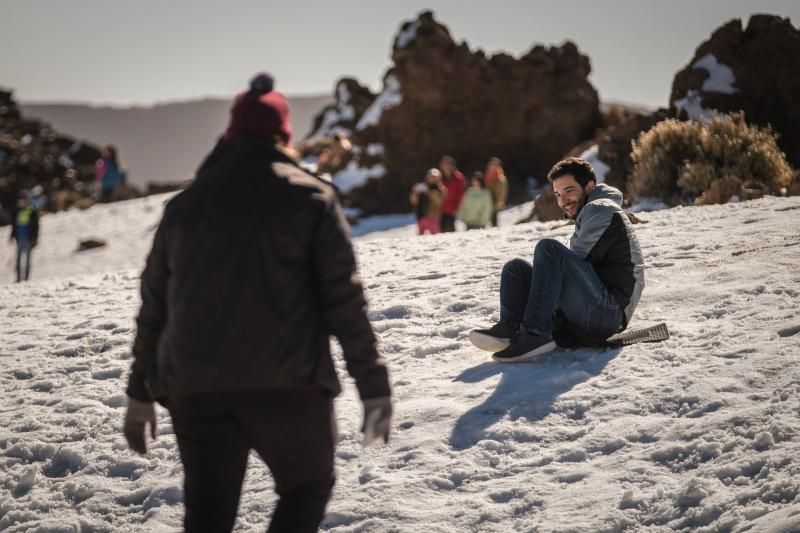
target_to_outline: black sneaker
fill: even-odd
[[[508,347],[511,342],[511,338],[517,335],[518,327],[508,322],[500,321],[488,329],[473,330],[469,335],[470,341],[479,349],[491,352],[498,352]]]
[[[525,327],[521,327],[518,335],[507,348],[493,354],[493,359],[498,362],[506,363],[523,362],[535,360],[556,348],[556,343],[551,339],[528,331]]]

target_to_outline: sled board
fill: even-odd
[[[659,323],[659,324],[647,327],[632,329],[616,334],[605,340],[609,346],[624,346],[644,342],[659,342],[669,339],[670,335],[666,323]]]
[[[665,323],[660,323],[652,326],[630,329],[614,335],[604,340],[571,338],[566,335],[555,337],[556,343],[561,347],[619,347],[646,342],[659,342],[669,339],[670,335],[669,331]]]

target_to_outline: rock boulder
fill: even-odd
[[[325,117],[342,117],[327,129],[349,130],[353,144],[353,157],[341,171],[333,175],[334,182],[341,185],[352,205],[373,212],[408,211],[408,189],[446,154],[454,156],[465,175],[484,168],[489,157],[496,156],[502,159],[514,193],[519,198],[524,194],[526,178],[533,177],[542,181],[551,165],[573,146],[590,137],[601,123],[597,92],[587,79],[591,69],[588,58],[571,42],[552,47],[536,46],[518,59],[503,53],[487,56],[482,50],[472,51],[466,43],[456,43],[447,28],[436,20],[431,12],[423,12],[415,20],[404,23],[395,37],[392,52],[393,65],[385,75],[382,92],[372,97],[352,80],[347,80],[346,94],[341,95],[342,81],[336,87],[337,102],[315,119],[315,126],[327,124]],[[350,105],[357,97],[365,106]]]
[[[752,15],[745,29],[740,19],[734,19],[714,31],[709,40],[699,45],[690,63],[675,76],[669,103],[672,110],[681,118],[700,118],[716,111],[725,112],[744,111],[747,122],[762,125],[771,124],[778,136],[778,143],[793,166],[800,167],[800,70],[797,66],[800,55],[800,31],[788,19],[773,15]]]

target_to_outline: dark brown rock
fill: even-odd
[[[392,55],[393,66],[385,76],[383,89],[353,121],[342,121],[338,126],[352,131],[354,154],[349,166],[382,176],[378,179],[369,179],[346,191],[353,205],[374,212],[407,211],[408,189],[446,154],[454,156],[465,174],[484,169],[487,160],[493,156],[501,157],[510,182],[512,195],[518,199],[525,195],[525,180],[531,176],[543,181],[550,166],[573,146],[591,137],[601,122],[597,92],[587,79],[591,69],[588,58],[569,42],[557,47],[536,46],[520,58],[498,53],[488,58],[482,51],[471,51],[466,43],[456,43],[445,26],[436,21],[431,12],[422,12],[417,19],[404,23],[394,40]],[[340,99],[331,109],[341,114]],[[357,89],[349,87],[348,92],[355,95]],[[364,92],[363,103],[371,98]]]
[[[531,214],[516,223],[523,223],[535,220],[542,222],[558,220],[564,220],[564,212],[558,205],[555,195],[551,187],[547,187],[536,197],[530,213]]]
[[[107,243],[101,239],[86,239],[80,241],[77,251],[79,252],[97,248],[105,247]]]
[[[181,190],[188,186],[192,182],[189,180],[185,181],[177,182],[148,182],[146,191],[146,195],[152,195],[166,193]]]
[[[771,124],[778,135],[778,143],[792,165],[800,167],[800,71],[797,67],[800,56],[800,32],[788,19],[772,15],[752,15],[745,30],[740,19],[734,19],[714,31],[710,38],[698,47],[691,62],[675,76],[669,104],[679,117],[691,118],[704,110],[716,110],[722,112],[744,111],[747,122],[762,125]],[[729,84],[724,78],[730,74]]]
[[[8,119],[19,120],[20,114],[17,104],[13,99],[13,93],[9,91],[0,90],[0,119]]]
[[[98,147],[61,135],[44,122],[25,118],[19,112],[10,92],[2,91],[0,95],[0,116],[0,224],[8,223],[8,211],[15,202],[18,192],[39,187],[46,198],[45,209],[53,210],[57,207],[75,203],[75,196],[87,196],[92,192],[87,184],[92,183],[95,176],[95,162],[100,155]]]
[[[633,161],[631,157],[632,142],[636,140],[641,133],[648,130],[657,123],[669,117],[667,110],[662,109],[650,114],[634,114],[600,133],[598,141],[598,158],[610,167],[605,176],[605,182],[623,191],[627,191],[627,181],[633,167]]]
[[[97,161],[101,154],[99,146],[64,135],[56,131],[46,122],[26,118],[20,114],[11,92],[0,91],[0,225],[7,224],[9,220],[8,212],[20,191],[38,189],[44,197],[44,211],[57,211],[75,206],[85,208],[92,205]],[[113,196],[114,201],[141,197],[143,193],[135,186],[128,183],[120,187]]]

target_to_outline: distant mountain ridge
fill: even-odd
[[[191,178],[201,160],[214,144],[227,125],[229,112],[233,97],[226,99],[219,98],[161,104],[144,107],[123,107],[93,106],[85,104],[35,103],[19,105],[24,116],[44,120],[60,131],[68,132],[73,136],[101,145],[114,144],[118,146],[121,159],[133,184],[144,185],[149,182],[180,182]],[[295,139],[301,139],[311,127],[313,116],[334,99],[329,95],[288,97]]]

